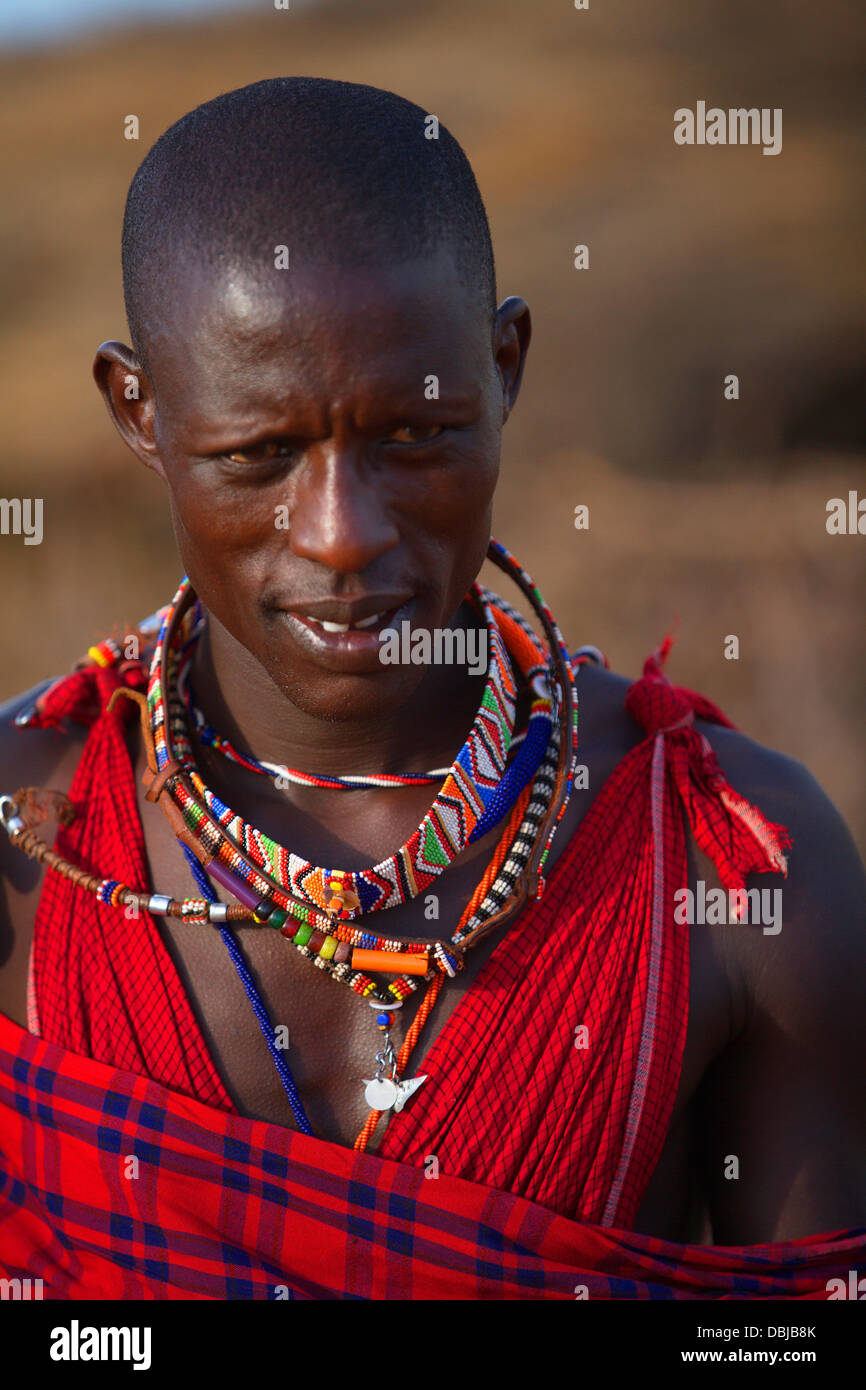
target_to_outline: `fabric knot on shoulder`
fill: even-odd
[[[37,697],[34,707],[15,722],[22,728],[43,728],[60,727],[67,720],[91,726],[102,714],[113,692],[121,686],[141,691],[147,687],[148,667],[141,661],[130,661],[107,667],[102,667],[94,663],[83,665],[57,680]],[[123,701],[114,708],[119,718],[126,719],[136,712],[128,701]]]
[[[643,677],[632,685],[624,703],[628,713],[650,736],[660,732],[673,732],[678,729],[692,726],[694,722],[694,708],[687,695],[672,685],[667,679],[647,672],[646,667]]]
[[[624,704],[628,713],[649,735],[671,732],[694,725],[695,705],[690,692],[672,684],[664,672],[663,665],[673,644],[673,636],[667,635],[662,644],[644,663],[642,677],[631,685]]]
[[[792,845],[786,828],[768,821],[762,813],[729,785],[707,736],[694,726],[697,719],[735,730],[735,726],[711,700],[687,688],[672,685],[662,669],[674,641],[669,633],[659,648],[645,661],[642,677],[631,685],[624,704],[628,713],[646,731],[647,739],[628,756],[651,756],[649,750],[662,734],[664,764],[670,787],[678,793],[697,844],[715,862],[723,888],[741,890],[745,885],[745,875],[752,872],[788,872],[785,851]]]

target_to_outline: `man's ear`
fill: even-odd
[[[142,462],[165,480],[165,474],[154,439],[155,399],[151,384],[133,350],[116,341],[106,341],[99,346],[93,364],[93,375],[111,417],[123,440]]]
[[[508,418],[516,400],[520,387],[531,334],[531,319],[528,306],[522,298],[511,296],[503,301],[496,313],[492,343],[494,359],[503,388],[503,425]]]

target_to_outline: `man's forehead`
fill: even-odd
[[[430,373],[438,377],[444,389],[463,392],[476,385],[490,347],[489,323],[477,301],[461,283],[452,257],[439,255],[384,264],[304,265],[282,271],[249,263],[213,268],[194,266],[149,348],[156,392],[195,412],[196,400],[209,416],[217,399],[226,407],[250,410],[293,395],[312,398],[330,392],[408,399],[422,395]]]
[[[209,265],[201,259],[189,258],[170,290],[173,314],[182,330],[203,325],[214,335],[225,329],[248,336],[328,322],[338,315],[350,320],[360,316],[396,318],[410,314],[454,314],[471,308],[453,256],[444,248],[423,256],[405,259],[385,253],[376,258],[349,254],[341,260],[317,260],[314,254],[293,256],[289,248],[275,254],[227,264]]]

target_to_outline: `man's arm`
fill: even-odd
[[[787,879],[771,874],[750,876],[748,887],[781,888],[782,927],[777,934],[764,933],[763,926],[743,923],[725,929],[737,934],[734,957],[741,972],[746,1008],[745,1027],[709,1070],[701,1088],[702,1163],[716,1244],[747,1244],[783,1240],[866,1224],[866,1013],[863,982],[866,963],[866,874],[845,824],[814,778],[798,763],[763,749],[738,735],[705,727],[730,783],[772,821],[786,825],[792,837]]]
[[[43,680],[38,686],[0,705],[0,793],[12,795],[21,785],[50,786],[67,792],[88,731],[82,726],[70,725],[68,730],[48,729],[19,729],[13,723],[15,715],[33,705],[36,696],[52,682]],[[33,921],[44,872],[41,866],[10,844],[5,831],[0,828],[0,1011],[26,1027],[26,980]],[[53,843],[57,828],[56,823],[48,821],[38,831],[48,843]]]

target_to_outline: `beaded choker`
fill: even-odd
[[[152,666],[150,708],[160,777],[173,767],[190,779],[191,791],[182,786],[172,794],[173,778],[164,782],[193,842],[187,840],[214,879],[253,910],[254,918],[280,929],[307,958],[363,996],[391,1008],[417,988],[416,979],[436,968],[453,977],[461,961],[444,941],[398,939],[350,925],[355,917],[408,900],[429,885],[471,839],[477,839],[501,819],[536,771],[550,740],[552,711],[546,671],[535,643],[510,619],[500,616],[520,650],[519,662],[535,693],[528,736],[519,755],[503,777],[501,753],[513,720],[515,689],[493,610],[480,590],[477,599],[488,621],[495,660],[474,727],[436,801],[408,845],[372,870],[351,873],[338,868],[318,869],[284,849],[232,813],[206,786],[196,770],[181,700],[176,695],[174,651],[183,662],[195,641],[183,619],[193,612],[194,594],[184,585],[181,598],[165,616]],[[457,799],[463,787],[469,786],[469,771],[481,765],[476,808]],[[292,896],[303,889],[310,878],[321,893],[320,901]],[[419,862],[425,846],[431,844],[442,853],[437,862]],[[384,989],[372,980],[370,972],[395,974]],[[446,839],[449,815],[461,833]],[[373,896],[368,887],[384,883],[388,891]]]
[[[490,606],[478,595],[488,628],[490,658],[488,678],[471,732],[454,761],[428,813],[404,846],[369,869],[349,871],[329,866],[320,867],[287,850],[236,814],[207,786],[197,770],[178,679],[181,666],[191,658],[198,633],[189,631],[195,596],[188,580],[184,580],[165,616],[154,654],[147,693],[159,773],[172,763],[187,772],[194,796],[180,782],[171,794],[190,832],[210,849],[215,842],[200,808],[204,806],[223,831],[220,844],[214,847],[217,859],[255,893],[255,903],[263,896],[258,880],[263,871],[273,886],[270,894],[277,908],[292,912],[294,899],[318,913],[335,910],[346,921],[409,901],[428,888],[469,842],[479,822],[486,824],[486,814],[501,786],[514,725],[517,691],[504,645]]]

